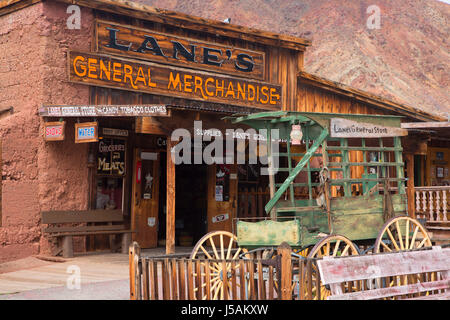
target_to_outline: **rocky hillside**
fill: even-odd
[[[305,67],[306,71],[405,104],[447,117],[450,112],[449,68],[450,54],[450,5],[434,0],[342,0],[336,1],[324,0],[154,0],[132,0],[144,4],[220,21],[231,17],[230,23],[284,34],[288,34],[312,40],[312,46],[307,50]]]

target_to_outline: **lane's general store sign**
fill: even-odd
[[[131,116],[129,117],[144,116],[168,116],[168,108],[164,105],[82,105],[74,106],[67,105],[63,106],[53,105],[49,105],[40,107],[39,112],[40,116],[49,117],[113,117],[117,116],[124,117]]]
[[[193,39],[160,33],[150,30],[101,21],[96,21],[96,35],[97,51],[107,53],[125,55],[141,59],[178,66],[209,71],[215,71],[223,74],[256,79],[263,80],[264,76],[265,56],[264,52],[260,52],[239,48],[221,45]]]
[[[401,128],[395,127],[388,127],[376,124],[358,122],[346,119],[338,118],[332,118],[330,122],[330,133],[331,137],[344,138],[370,138],[385,137],[404,136],[408,135],[407,130]]]
[[[179,68],[142,61],[133,60],[92,53],[71,51],[68,55],[69,73],[69,81],[76,83],[148,93],[197,100],[242,106],[257,107],[267,109],[280,109],[282,105],[282,86],[254,80],[232,77],[225,75],[219,75],[198,71]]]

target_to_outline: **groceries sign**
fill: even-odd
[[[282,105],[282,85],[264,82],[265,64],[265,52],[259,52],[164,34],[149,30],[96,21],[96,53],[70,51],[68,55],[69,71],[69,80],[76,83],[128,90],[188,99],[242,106],[257,107],[267,109],[280,109]]]

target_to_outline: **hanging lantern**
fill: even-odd
[[[291,144],[294,145],[300,145],[303,136],[302,132],[301,127],[300,125],[292,125],[292,129],[290,134]]]

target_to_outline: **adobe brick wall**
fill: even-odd
[[[39,3],[16,12],[0,17],[0,109],[13,106],[14,114],[0,119],[0,138],[2,142],[2,222],[0,228],[0,262],[16,259],[39,253],[49,253],[53,245],[42,236],[40,222],[40,210],[79,210],[86,209],[88,198],[87,144],[74,144],[74,120],[67,123],[66,130],[66,140],[61,142],[44,142],[42,135],[42,127],[44,120],[38,116],[38,108],[43,104],[76,104],[89,103],[89,87],[67,83],[67,66],[66,53],[69,49],[90,50],[93,25],[93,17],[90,10],[81,9],[81,30],[70,30],[66,27],[67,5],[53,3]],[[83,250],[81,240],[75,250]]]

